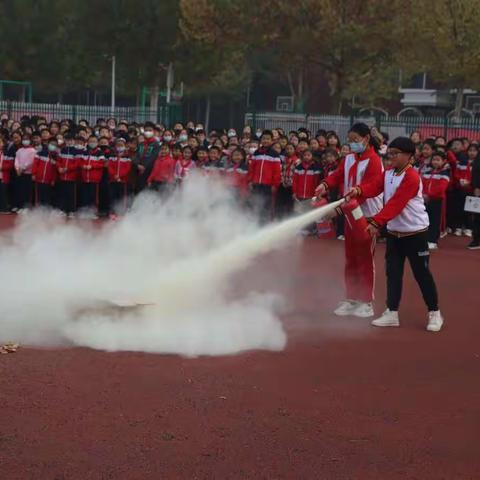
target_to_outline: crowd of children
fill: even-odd
[[[21,213],[34,206],[54,207],[60,215],[93,217],[109,216],[113,219],[125,213],[133,196],[148,188],[166,196],[194,171],[223,179],[239,202],[256,208],[261,221],[266,222],[274,218],[281,219],[310,208],[317,186],[334,172],[342,159],[352,151],[349,143],[342,144],[334,131],[319,130],[313,134],[305,128],[287,132],[281,129],[253,131],[248,125],[242,131],[217,129],[206,132],[201,124],[189,122],[185,125],[178,123],[170,129],[163,125],[147,122],[140,124],[110,119],[98,119],[94,126],[84,119],[76,123],[68,119],[48,122],[41,116],[23,117],[16,122],[3,113],[0,117],[0,214]],[[437,248],[439,238],[446,234],[473,236],[469,248],[480,248],[479,216],[464,212],[465,196],[480,195],[480,165],[478,143],[467,139],[453,139],[448,142],[440,136],[422,140],[418,132],[413,132],[411,138],[416,145],[415,167],[421,175],[430,219],[429,244],[432,249]],[[390,161],[386,153],[387,135],[372,129],[372,135],[377,141],[377,149],[387,169]],[[344,240],[342,220],[338,220],[334,230],[337,238]],[[341,190],[331,189],[328,200],[335,200],[344,194]],[[306,230],[306,234],[315,233],[313,227]]]

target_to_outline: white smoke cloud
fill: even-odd
[[[257,255],[273,248],[292,236],[298,228],[313,219],[308,215],[271,227],[260,230],[249,215],[235,207],[227,191],[206,179],[194,177],[179,191],[164,204],[157,196],[147,194],[138,199],[129,214],[119,222],[98,224],[62,221],[45,211],[37,211],[21,219],[15,229],[3,235],[0,243],[0,341],[14,340],[25,344],[47,346],[76,345],[111,351],[124,350],[180,354],[189,356],[230,354],[249,349],[281,350],[286,344],[286,335],[278,316],[283,302],[273,294],[250,292],[239,298],[232,296],[229,288],[232,274],[246,267]],[[141,309],[116,309],[109,306],[112,301],[117,304],[146,303]]]

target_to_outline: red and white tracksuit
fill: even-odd
[[[360,198],[373,198],[384,192],[384,206],[381,211],[371,217],[369,221],[379,228],[386,226],[389,233],[400,237],[428,230],[429,220],[423,197],[423,187],[419,173],[409,164],[401,170],[392,169],[385,171],[383,175],[376,177],[372,181],[359,184]]]
[[[346,258],[345,271],[346,298],[368,303],[374,299],[374,286],[375,274],[374,259],[375,239],[368,238],[358,232],[346,215],[345,228],[345,254]],[[342,160],[336,170],[324,179],[322,183],[329,189],[343,189],[346,193],[352,187],[357,186],[361,183],[369,183],[378,178],[382,179],[383,166],[380,158],[372,147],[368,147],[362,154],[349,154]],[[383,205],[381,194],[373,198],[359,200],[361,209],[365,217],[372,217],[380,211]]]
[[[320,181],[321,175],[321,167],[314,162],[308,163],[303,162],[295,166],[292,186],[295,197],[301,200],[310,199],[315,196],[315,191]]]
[[[247,163],[243,161],[239,163],[229,162],[225,165],[224,172],[224,181],[227,187],[231,188],[238,193],[240,198],[246,198],[249,192],[248,187],[248,167]]]
[[[4,155],[4,153],[0,151],[0,183],[7,184],[10,182],[10,174],[14,167],[14,160],[11,158]]]

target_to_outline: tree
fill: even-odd
[[[409,47],[408,40],[414,40],[415,64],[419,71],[425,71],[435,80],[440,82],[447,88],[456,89],[456,96],[454,117],[459,118],[462,110],[464,89],[469,88],[480,89],[480,41],[478,35],[478,26],[480,22],[480,11],[478,1],[474,0],[419,0],[412,11],[414,15],[410,25],[410,32],[406,37],[405,48]],[[425,21],[425,14],[428,10],[428,21]]]

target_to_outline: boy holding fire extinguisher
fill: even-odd
[[[403,276],[405,260],[408,259],[415,278],[419,286],[428,309],[428,318],[427,331],[437,332],[442,328],[443,318],[439,310],[437,288],[429,267],[428,231],[429,221],[423,198],[422,183],[419,175],[412,165],[416,146],[408,137],[398,137],[391,142],[388,149],[388,155],[391,160],[393,168],[386,171],[381,175],[366,183],[362,183],[350,189],[346,196],[347,200],[354,198],[369,198],[376,197],[383,192],[384,196],[384,207],[369,219],[367,230],[374,238],[383,226],[387,227],[386,267],[387,279],[387,308],[380,318],[373,320],[372,325],[380,327],[399,326],[398,310],[402,293]]]

